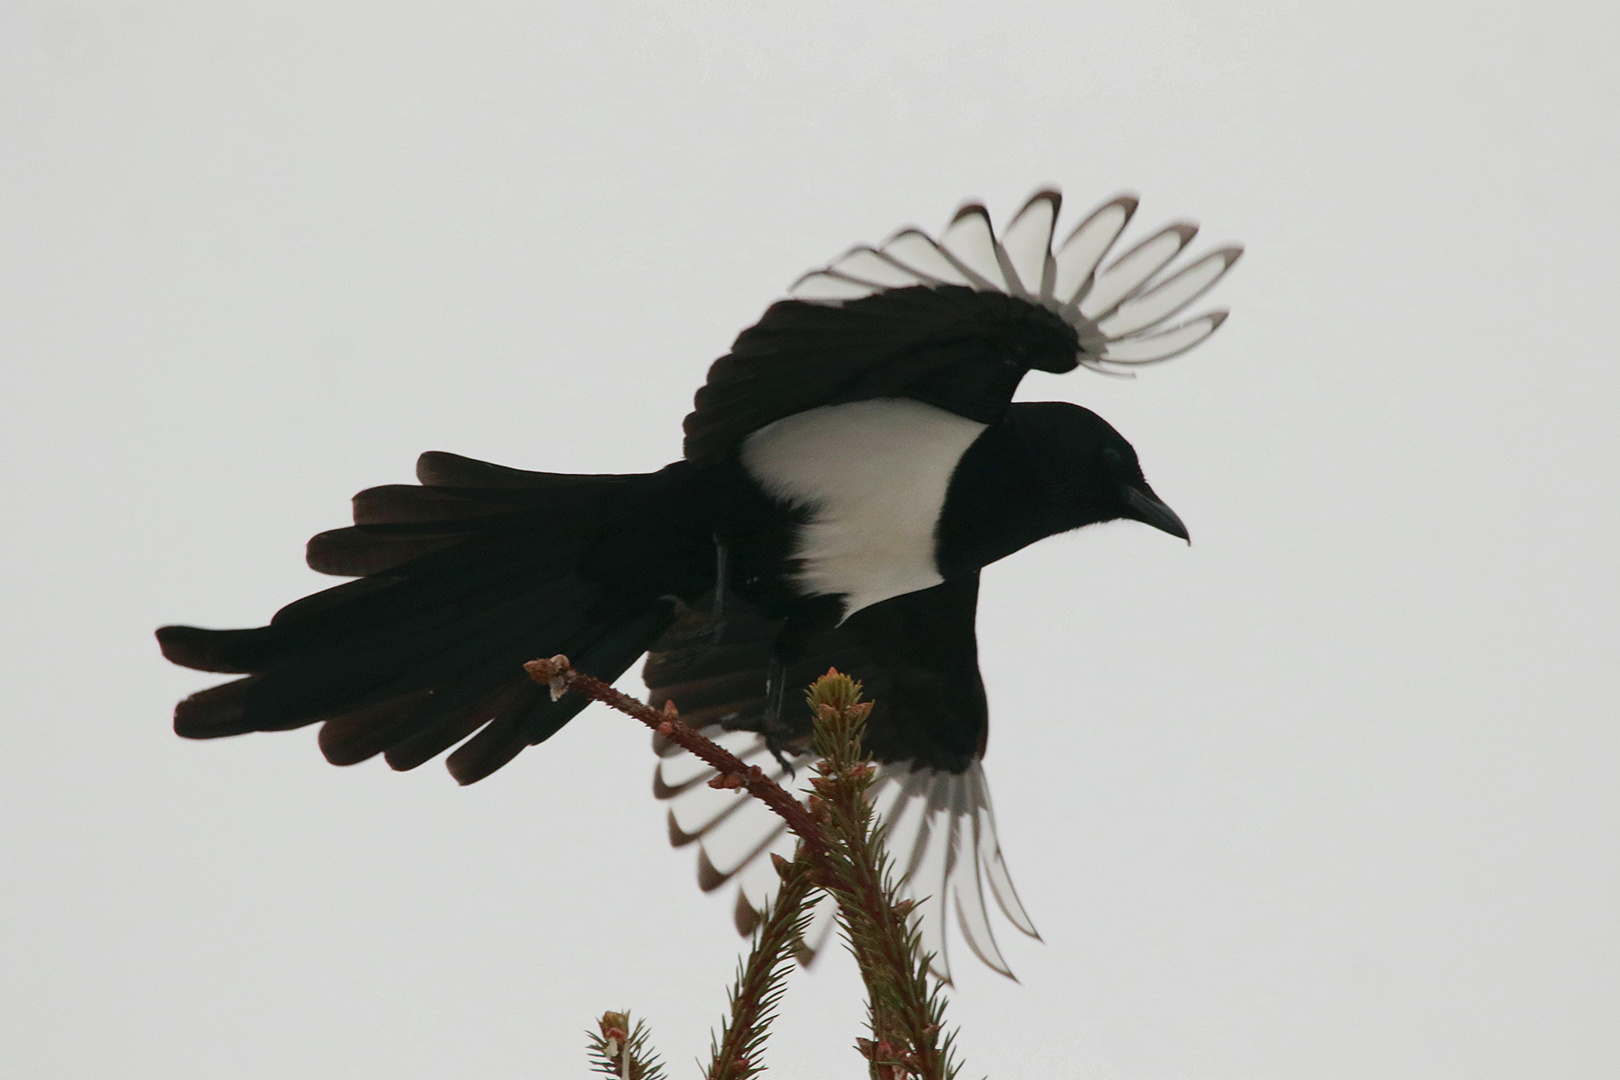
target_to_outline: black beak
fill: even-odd
[[[1155,495],[1150,489],[1145,486],[1139,487],[1125,487],[1124,500],[1129,509],[1127,516],[1191,543],[1187,528],[1178,515]]]

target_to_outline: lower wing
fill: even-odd
[[[988,714],[977,662],[974,622],[977,575],[875,604],[810,642],[803,660],[789,668],[788,686],[803,686],[831,666],[860,680],[874,707],[868,722],[867,748],[880,767],[870,795],[888,831],[887,843],[904,894],[916,902],[922,939],[937,975],[950,979],[945,926],[954,913],[968,947],[993,970],[1011,975],[993,935],[986,893],[1014,926],[1030,936],[1038,936],[1016,893],[1002,857],[982,765]],[[766,669],[778,625],[731,596],[722,621],[692,611],[652,648],[644,672],[653,706],[674,700],[685,721],[786,786],[787,771],[773,760],[763,732]],[[669,825],[673,845],[698,844],[699,886],[709,892],[736,882],[736,926],[750,934],[778,882],[769,854],[791,855],[794,840],[780,820],[756,800],[706,784],[715,771],[666,740],[654,740],[661,759],[654,780],[655,795],[670,802]],[[788,756],[796,769],[809,765],[810,711],[794,703],[786,714]],[[824,945],[832,925],[830,905],[823,903],[805,939],[812,953]]]

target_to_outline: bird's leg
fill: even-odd
[[[786,730],[782,715],[785,692],[786,669],[773,650],[767,665],[766,702],[761,729],[768,749],[790,780],[796,776],[796,770],[786,755],[786,744],[792,733]]]
[[[729,550],[718,533],[714,533],[713,538],[716,555],[716,582],[712,609],[714,621],[711,645],[718,645],[724,632],[725,604],[729,571]]]
[[[790,666],[806,660],[817,634],[836,626],[845,602],[838,595],[796,599],[786,613],[786,617],[771,646],[767,664],[766,699],[759,729],[773,755],[791,778],[795,771],[789,760],[789,754],[804,754],[812,741],[813,722],[806,708],[795,708],[792,716],[784,715],[786,683]]]

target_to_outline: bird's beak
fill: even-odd
[[[1190,538],[1187,528],[1177,514],[1144,485],[1140,488],[1128,486],[1125,490],[1125,501],[1130,511],[1128,516],[1190,543]]]

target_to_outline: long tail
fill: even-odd
[[[382,753],[395,769],[411,769],[466,739],[446,763],[461,784],[478,781],[561,728],[586,702],[579,694],[556,700],[526,677],[520,665],[536,657],[565,652],[580,669],[610,681],[623,673],[672,622],[672,606],[643,589],[620,590],[582,574],[581,563],[604,530],[623,513],[636,478],[523,472],[444,453],[427,453],[417,463],[421,486],[395,485],[362,491],[354,500],[355,526],[317,535],[308,543],[308,565],[324,573],[360,577],[285,606],[265,627],[233,631],[168,625],[156,633],[165,657],[185,667],[247,676],[194,694],[176,706],[174,730],[187,738],[209,738],[322,724],[320,748],[333,764],[352,764]]]

